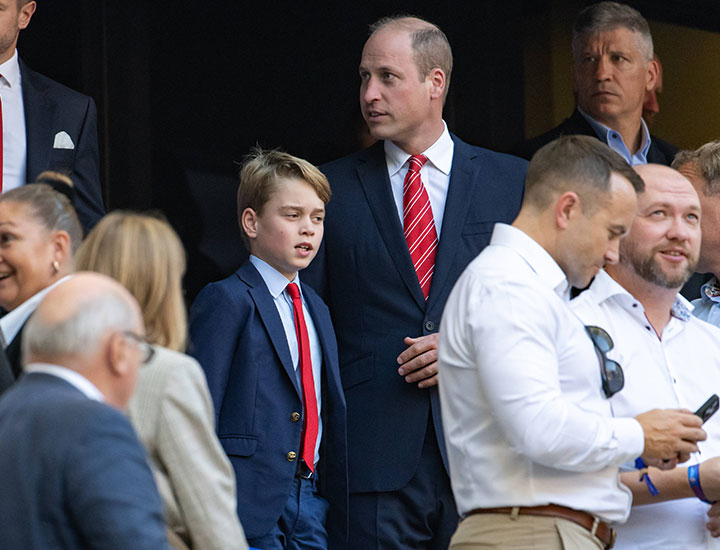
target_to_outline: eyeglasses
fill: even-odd
[[[621,365],[615,361],[607,357],[607,353],[614,347],[613,341],[609,334],[602,328],[595,326],[586,325],[585,329],[593,343],[601,359],[601,375],[603,392],[607,398],[609,398],[624,388],[624,375]]]
[[[154,356],[155,352],[154,348],[145,339],[145,338],[131,331],[123,331],[122,334],[127,337],[135,341],[138,345],[139,349],[141,353],[141,363],[146,364],[150,362]]]

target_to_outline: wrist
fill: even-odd
[[[709,504],[714,504],[714,502],[707,498],[702,489],[700,482],[699,468],[700,464],[696,464],[688,467],[688,480],[691,488],[696,497],[705,502]]]

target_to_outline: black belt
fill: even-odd
[[[308,466],[304,460],[305,459],[300,459],[296,473],[296,477],[308,480],[313,479],[314,473]]]

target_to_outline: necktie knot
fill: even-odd
[[[293,301],[299,299],[300,297],[300,292],[298,287],[296,283],[289,283],[286,288],[289,295]]]
[[[410,166],[408,171],[415,172],[419,172],[424,164],[427,162],[428,158],[424,155],[412,155],[409,160]]]

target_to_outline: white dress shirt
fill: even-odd
[[[51,285],[41,290],[17,307],[0,318],[0,331],[3,340],[6,346],[11,343],[30,316],[35,310],[45,296],[57,285],[68,279],[72,275],[68,275],[60,279]]]
[[[521,230],[504,224],[496,224],[489,246],[465,269],[450,295],[441,321],[439,351],[439,387],[452,486],[460,515],[474,508],[545,505],[552,503],[588,512],[606,521],[624,521],[629,513],[631,493],[619,480],[618,465],[643,453],[644,438],[641,426],[634,418],[612,418],[609,403],[602,392],[598,357],[583,326],[564,301],[568,286],[564,272],[540,245]]]
[[[17,49],[13,56],[4,63],[0,64],[0,98],[2,102],[3,162],[3,192],[24,185],[26,181],[26,132],[21,78],[18,61]]]
[[[454,144],[444,121],[444,131],[435,143],[422,153],[429,158],[420,171],[423,184],[428,194],[438,237],[440,236],[452,165],[454,150]],[[403,223],[403,188],[405,178],[410,166],[409,161],[411,155],[402,150],[389,140],[385,140],[384,145],[387,165],[393,196],[401,223]]]
[[[35,373],[42,373],[58,377],[69,383],[90,399],[97,401],[104,402],[104,396],[96,386],[86,378],[77,372],[62,366],[44,363],[31,363],[26,366],[24,370],[26,374]]]
[[[292,300],[285,289],[290,282],[287,278],[267,263],[254,255],[250,255],[250,261],[260,274],[268,289],[273,299],[283,325],[298,383],[302,388],[301,375],[298,368],[299,362],[299,355]],[[321,399],[322,359],[322,351],[312,317],[308,311],[298,274],[292,282],[297,284],[302,298],[304,316],[308,333],[317,406],[318,418],[318,435],[315,450],[315,463],[319,462],[319,450],[322,436]]]
[[[614,341],[614,348],[606,355],[623,366],[625,387],[610,399],[615,416],[632,416],[656,408],[685,408],[694,411],[713,393],[720,393],[720,329],[691,316],[689,303],[679,294],[673,307],[672,317],[659,338],[647,320],[643,306],[605,272],[601,270],[590,287],[571,303],[571,307],[584,323],[599,326],[607,331]],[[706,527],[708,505],[695,497],[634,507],[627,523],[619,527],[616,548],[631,550],[667,548],[687,550],[715,548]],[[693,455],[687,465],[720,455],[720,413],[705,422],[708,439],[699,443],[701,456]],[[628,464],[623,469],[634,469],[634,464]]]

